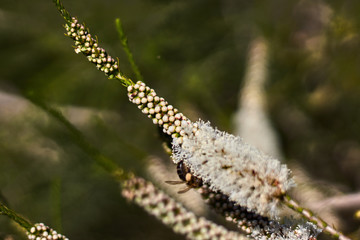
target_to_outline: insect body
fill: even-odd
[[[191,189],[192,188],[198,188],[202,186],[202,180],[199,178],[198,178],[191,174],[190,169],[182,162],[184,161],[180,161],[177,165],[177,173],[179,177],[182,181],[164,181],[167,183],[173,185],[181,184],[186,183],[187,186],[188,187],[178,192],[179,194],[184,193]]]

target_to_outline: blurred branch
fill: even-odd
[[[256,37],[250,44],[248,55],[248,61],[246,67],[246,72],[244,78],[244,85],[240,90],[238,104],[238,109],[234,116],[235,134],[245,139],[249,143],[257,147],[267,154],[274,156],[279,159],[282,159],[277,136],[270,122],[266,109],[266,95],[264,89],[267,79],[268,72],[267,68],[268,60],[268,42],[262,37]]]
[[[315,209],[320,208],[330,208],[337,211],[346,211],[350,210],[354,211],[360,208],[360,193],[353,193],[355,194],[350,194],[342,196],[337,196],[329,198],[316,202],[310,204],[311,207]]]
[[[175,232],[186,236],[187,239],[215,239],[238,240],[243,240],[250,239],[239,233],[227,230],[223,227],[201,217],[197,217],[192,211],[189,211],[163,192],[159,190],[150,182],[138,177],[134,177],[124,182],[122,194],[126,198],[133,201],[144,209],[149,213],[159,219],[166,225],[172,228]]]
[[[61,111],[49,105],[37,97],[36,97],[34,93],[27,93],[26,96],[31,102],[43,110],[62,124],[72,135],[74,142],[86,153],[91,157],[102,167],[111,174],[116,177],[123,178],[125,177],[123,170],[118,167],[115,162],[103,155],[99,150],[89,143],[80,131],[72,124],[71,124],[69,120],[65,118]]]

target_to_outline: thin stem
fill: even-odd
[[[334,228],[330,226],[330,225],[320,218],[316,216],[309,210],[302,207],[288,195],[285,195],[283,199],[284,204],[287,206],[300,214],[311,222],[315,224],[326,233],[337,239],[344,240],[349,240],[351,239],[347,237],[343,234]]]
[[[135,62],[133,55],[128,45],[128,41],[127,37],[124,32],[120,18],[118,18],[115,20],[116,26],[117,32],[118,32],[121,43],[124,50],[127,56],[128,60],[131,65],[132,69],[135,74],[138,81],[143,81],[143,78],[140,72],[138,67]]]
[[[32,224],[28,221],[22,217],[12,210],[10,209],[2,203],[0,201],[0,213],[1,215],[5,215],[12,219],[13,220],[26,230],[27,232],[31,230]]]
[[[72,18],[70,14],[65,8],[60,1],[61,0],[53,0],[53,1],[55,4],[62,17],[68,22],[71,21],[71,17]]]

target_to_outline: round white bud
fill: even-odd
[[[173,133],[175,131],[175,127],[173,125],[169,127],[168,131],[171,133]]]
[[[141,99],[142,98],[145,96],[145,93],[143,92],[139,92],[138,95]]]
[[[145,108],[141,111],[145,114],[148,114],[149,113],[149,109],[147,108]]]
[[[144,87],[143,85],[139,87],[139,91],[143,92],[144,90],[145,92],[145,85]]]
[[[161,109],[160,110],[160,106],[156,106],[155,108],[155,112],[158,113],[159,113]]]
[[[141,101],[142,104],[146,104],[147,102],[147,98],[142,98]]]
[[[164,122],[168,122],[169,118],[167,115],[164,115],[162,118],[162,119]]]

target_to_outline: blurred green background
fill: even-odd
[[[204,119],[223,130],[233,131],[232,116],[237,109],[238,95],[242,85],[250,41],[259,36],[265,37],[269,45],[268,80],[266,87],[269,115],[281,142],[282,150],[287,159],[298,162],[312,178],[337,186],[344,193],[358,192],[360,187],[360,1],[309,1],[247,1],[221,0],[177,1],[145,0],[102,1],[98,0],[64,0],[63,4],[72,15],[79,17],[99,39],[101,45],[113,56],[119,56],[121,70],[129,77],[135,77],[120,44],[114,22],[116,17],[120,17],[131,48],[146,83],[193,120]],[[119,187],[106,172],[97,167],[90,157],[75,145],[71,135],[62,125],[26,99],[24,95],[31,93],[51,105],[59,107],[65,114],[103,154],[116,160],[118,164],[141,175],[148,155],[157,155],[168,159],[163,152],[156,128],[127,98],[126,91],[118,82],[109,80],[82,56],[74,53],[71,40],[64,36],[63,21],[51,0],[16,1],[12,0],[1,0],[0,8],[0,200],[34,222],[43,222],[62,232],[71,239],[182,239],[135,205],[127,203],[121,196]],[[15,239],[25,238],[7,217],[0,217],[0,239],[11,236]],[[352,212],[344,212],[342,218],[345,232],[356,234],[360,221],[355,219]]]

